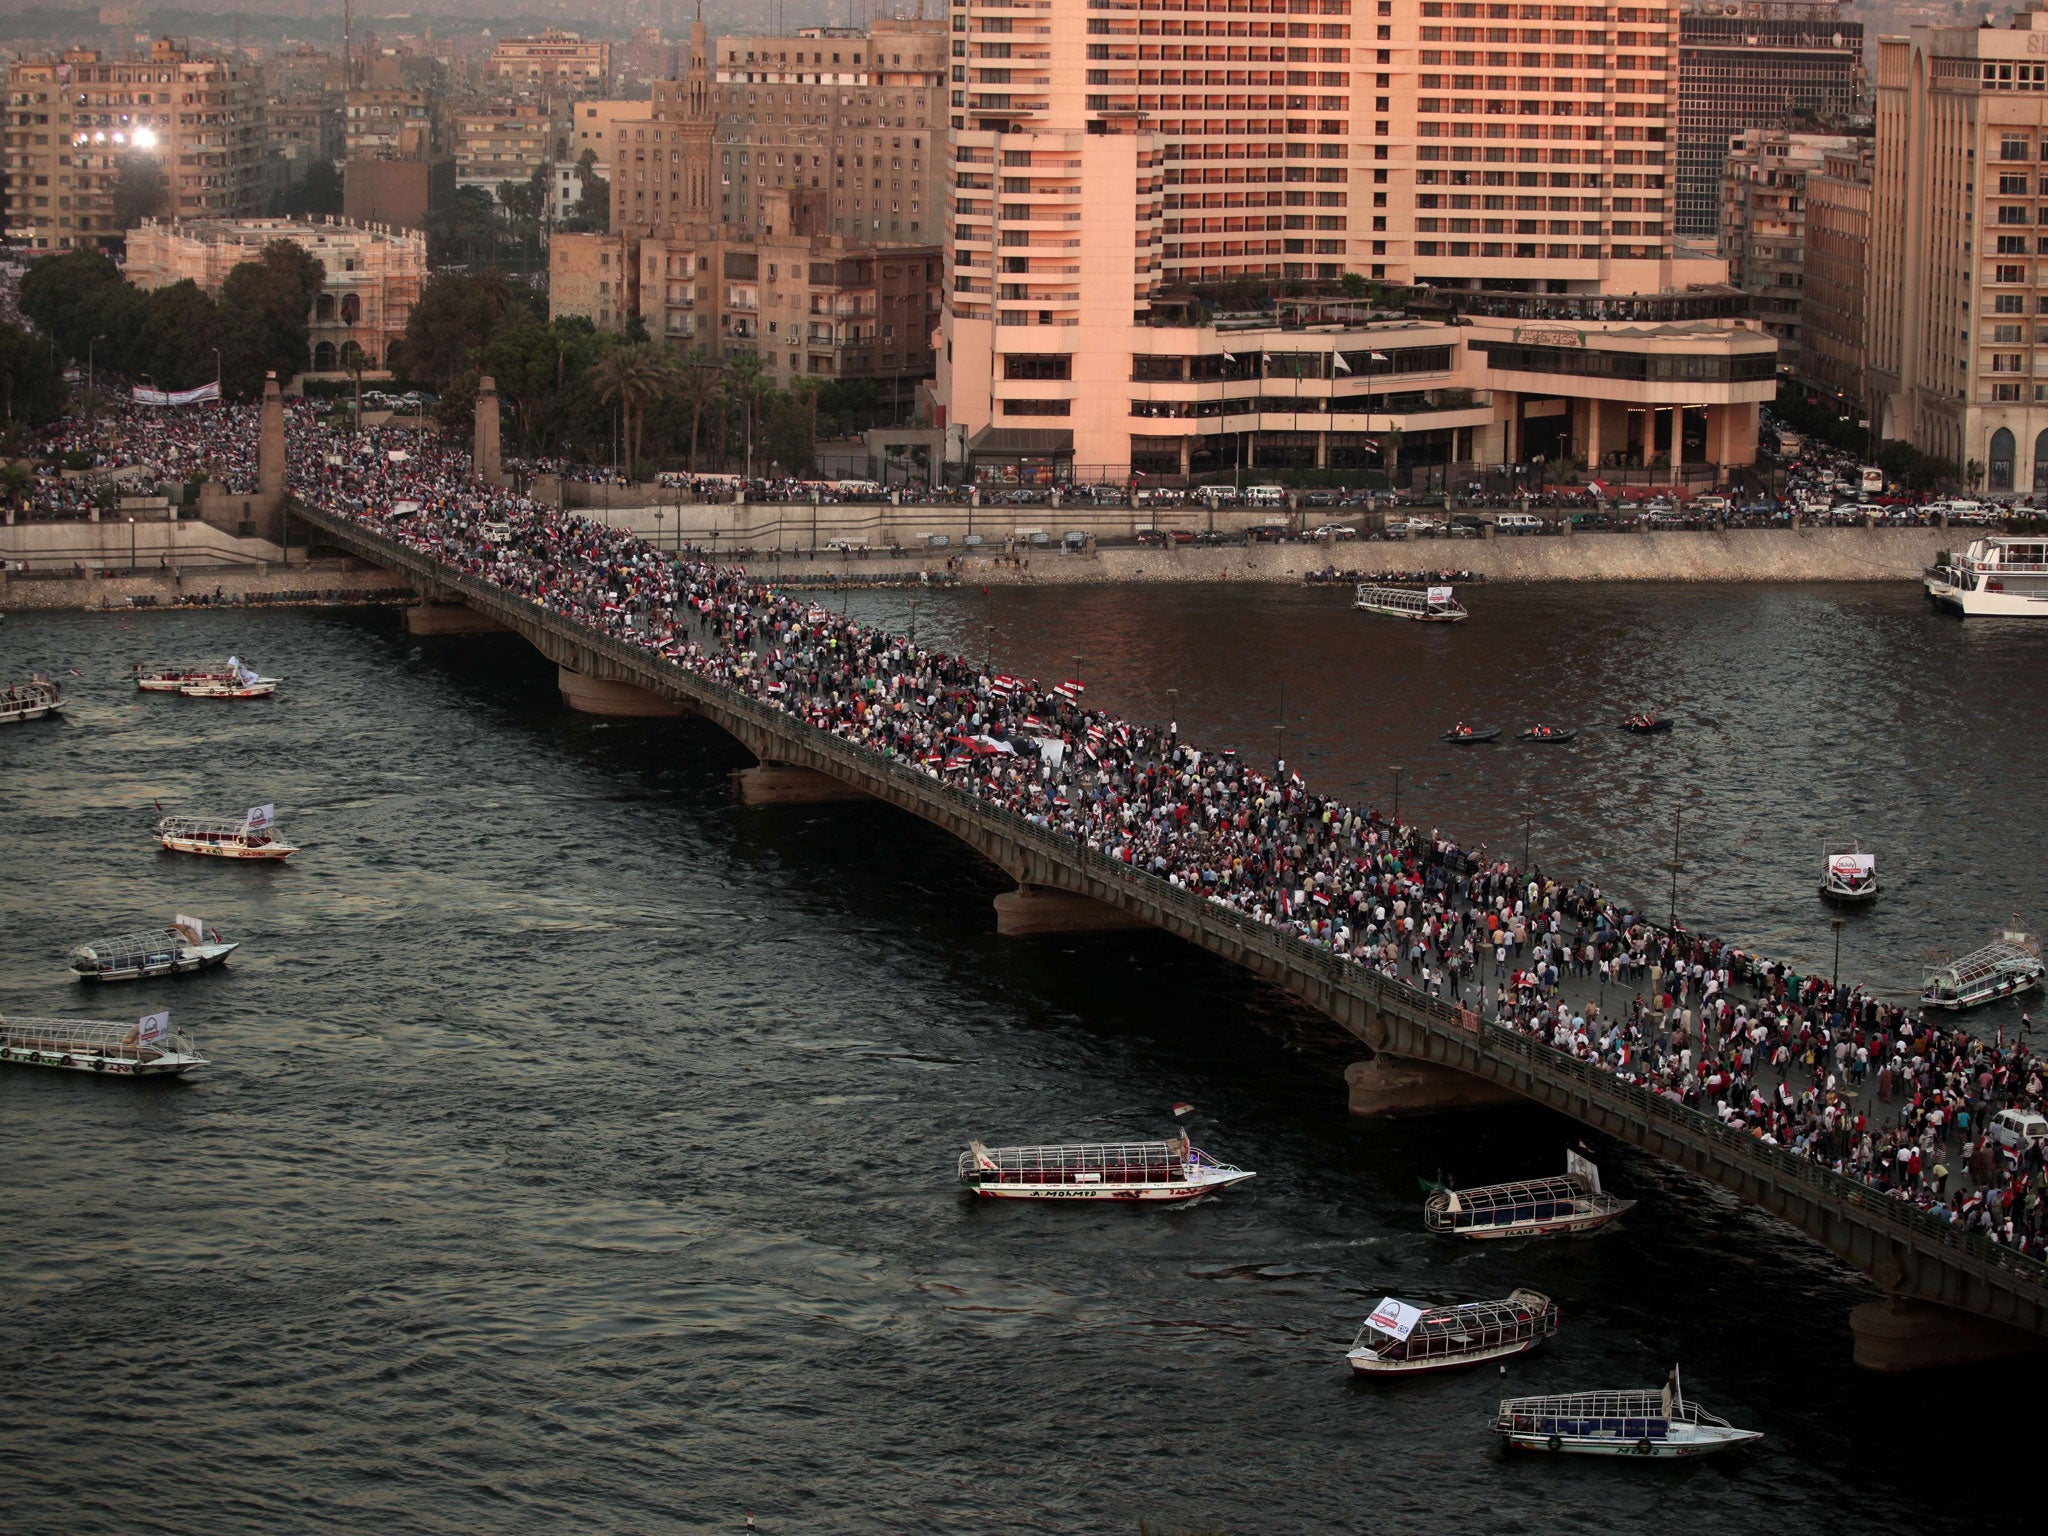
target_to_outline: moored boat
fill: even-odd
[[[1876,874],[1874,854],[1864,853],[1854,841],[1823,844],[1823,866],[1818,893],[1826,899],[1855,903],[1875,899],[1881,888]]]
[[[207,1064],[184,1031],[171,1029],[168,1012],[158,1012],[132,1024],[0,1015],[0,1064],[37,1066],[114,1076],[176,1076]]]
[[[1469,616],[1450,586],[1430,586],[1422,588],[1361,583],[1355,588],[1354,609],[1421,622],[1448,623],[1462,622]]]
[[[1656,734],[1670,732],[1673,728],[1672,720],[1649,711],[1641,711],[1627,717],[1622,723],[1624,729],[1636,734]]]
[[[177,690],[183,697],[219,699],[247,699],[268,697],[274,694],[281,680],[263,676],[231,656],[228,661],[228,671],[226,676],[187,680],[179,684]]]
[[[206,662],[134,663],[134,673],[138,689],[142,691],[177,692],[189,684],[234,681],[238,675],[238,663],[230,662]]]
[[[1603,1391],[1506,1399],[1500,1403],[1492,1428],[1508,1448],[1571,1454],[1669,1459],[1695,1457],[1750,1444],[1762,1438],[1762,1432],[1735,1428],[1723,1419],[1685,1400],[1676,1367],[1662,1389]]]
[[[2048,539],[2037,534],[2022,536],[1993,536],[1972,541],[1962,553],[1946,552],[1925,574],[1923,584],[1930,599],[1965,616],[2003,616],[2048,617]]]
[[[1598,1168],[1576,1153],[1567,1153],[1567,1171],[1563,1176],[1505,1183],[1463,1190],[1446,1189],[1433,1194],[1425,1201],[1424,1220],[1430,1231],[1475,1240],[1551,1236],[1592,1231],[1612,1222],[1636,1203],[1601,1191]]]
[[[1560,1309],[1549,1297],[1533,1290],[1517,1287],[1506,1299],[1424,1308],[1385,1297],[1362,1326],[1346,1358],[1356,1375],[1414,1375],[1503,1359],[1529,1351],[1557,1330]]]
[[[38,672],[26,683],[8,685],[0,694],[0,724],[17,723],[41,719],[61,714],[63,705],[60,686],[43,673]]]
[[[161,818],[156,829],[162,847],[167,851],[242,860],[283,861],[300,849],[282,840],[274,830],[274,806],[252,807],[242,820],[190,816],[168,815]]]
[[[1477,744],[1495,741],[1502,733],[1502,728],[1497,726],[1475,727],[1461,722],[1439,738],[1449,744]]]
[[[2001,929],[1991,943],[1946,965],[1925,969],[1922,999],[1926,1006],[1952,1011],[1960,1011],[2028,991],[2042,984],[2044,969],[2038,939],[2018,929]]]
[[[94,940],[74,948],[70,970],[82,981],[120,981],[199,972],[223,964],[240,944],[222,940],[217,931],[209,932],[198,919],[180,914],[169,928]]]
[[[958,1177],[971,1192],[983,1199],[1108,1200],[1138,1203],[1185,1203],[1254,1177],[1253,1173],[1219,1161],[1196,1149],[1185,1135],[1167,1141],[988,1148],[977,1138],[958,1160]]]
[[[1542,723],[1538,723],[1519,733],[1518,739],[1525,742],[1562,744],[1574,740],[1578,734],[1577,729],[1553,726]]]

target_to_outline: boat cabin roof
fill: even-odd
[[[189,936],[173,928],[160,928],[141,932],[96,939],[76,947],[76,953],[100,959],[160,952],[191,943]]]
[[[248,836],[260,842],[274,841],[276,836],[275,827],[250,829],[243,818],[178,815],[166,815],[159,823],[159,830],[172,836]]]
[[[55,1048],[94,1052],[136,1048],[138,1027],[134,1021],[114,1022],[19,1016],[0,1017],[0,1045],[48,1050]],[[154,1049],[167,1053],[191,1051],[191,1042],[182,1031],[175,1029],[152,1044]]]
[[[1925,977],[1929,984],[1946,981],[1959,990],[1965,990],[2010,971],[2036,969],[2042,965],[2039,957],[2023,943],[2002,940],[1988,945],[1945,966],[1929,968]]]
[[[1419,1338],[1455,1339],[1474,1330],[1512,1331],[1552,1313],[1555,1306],[1547,1295],[1519,1287],[1507,1298],[1427,1308],[1408,1336],[1411,1342]],[[1393,1335],[1377,1328],[1368,1320],[1360,1329],[1359,1343],[1392,1342]]]
[[[1669,1398],[1663,1389],[1605,1390],[1566,1394],[1524,1397],[1502,1400],[1499,1411],[1503,1418],[1520,1415],[1582,1419],[1618,1418],[1635,1419],[1647,1418],[1662,1419],[1677,1417],[1686,1410],[1682,1402]]]
[[[978,1153],[993,1161],[1000,1171],[1041,1169],[1092,1170],[1182,1162],[1189,1156],[1189,1144],[1184,1138],[1170,1141],[987,1148],[976,1142],[969,1156]]]
[[[1573,1201],[1591,1195],[1590,1185],[1576,1175],[1561,1175],[1543,1178],[1458,1190],[1443,1190],[1432,1194],[1426,1203],[1427,1211],[1455,1215],[1490,1212],[1539,1203]]]

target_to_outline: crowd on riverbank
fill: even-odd
[[[293,490],[453,567],[946,782],[1151,875],[1445,998],[1474,1002],[1502,1023],[1999,1242],[2038,1257],[2048,1233],[2040,1150],[1995,1151],[1982,1134],[1989,1114],[2008,1103],[2042,1106],[2043,1077],[2025,1041],[1983,1040],[1699,935],[1663,930],[1593,886],[1559,884],[1425,830],[1315,794],[1282,764],[1269,769],[1086,706],[1084,679],[1024,680],[849,619],[709,561],[666,554],[634,535],[467,481],[467,456],[411,434],[331,435],[306,411],[291,414]],[[1615,1016],[1570,996],[1600,977],[1631,998]]]

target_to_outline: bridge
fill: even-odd
[[[1547,1107],[1723,1188],[1797,1228],[1875,1282],[1887,1299],[1857,1307],[1851,1317],[1857,1362],[1877,1370],[1904,1370],[2048,1349],[2048,1266],[1942,1222],[1911,1205],[1415,988],[1368,970],[1224,905],[1189,892],[894,760],[498,587],[461,573],[343,516],[293,502],[289,512],[326,542],[408,578],[427,603],[425,629],[506,629],[521,635],[561,668],[565,700],[600,713],[695,714],[727,731],[761,762],[740,775],[742,797],[752,803],[868,799],[885,802],[940,827],[1009,874],[1018,888],[997,898],[999,929],[1015,934],[1149,926],[1199,946],[1307,1002],[1372,1051],[1373,1060],[1350,1069],[1354,1109],[1410,1112],[1522,1098]]]

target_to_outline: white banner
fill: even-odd
[[[219,382],[210,382],[196,388],[180,391],[167,391],[136,385],[131,388],[131,398],[135,404],[164,407],[176,407],[221,399]]]
[[[1591,1160],[1575,1151],[1568,1150],[1566,1158],[1567,1175],[1577,1177],[1584,1180],[1592,1193],[1597,1194],[1601,1192],[1600,1177],[1597,1167]]]
[[[1405,1340],[1423,1317],[1423,1310],[1387,1296],[1377,1306],[1367,1320],[1369,1326],[1398,1340]]]
[[[1868,854],[1856,853],[1835,855],[1830,860],[1830,866],[1834,873],[1845,878],[1849,878],[1874,872],[1874,855]]]
[[[178,914],[174,920],[174,926],[195,944],[204,942],[204,925],[200,919],[184,914]]]
[[[247,812],[245,818],[245,829],[250,831],[261,830],[271,827],[274,821],[274,804],[267,804],[251,808]]]
[[[1427,601],[1432,602],[1449,601],[1453,595],[1453,588],[1449,586],[1430,586],[1427,590]]]
[[[167,1010],[141,1016],[139,1021],[137,1035],[138,1043],[145,1045],[154,1044],[168,1036],[170,1028],[169,1023],[170,1015]]]

